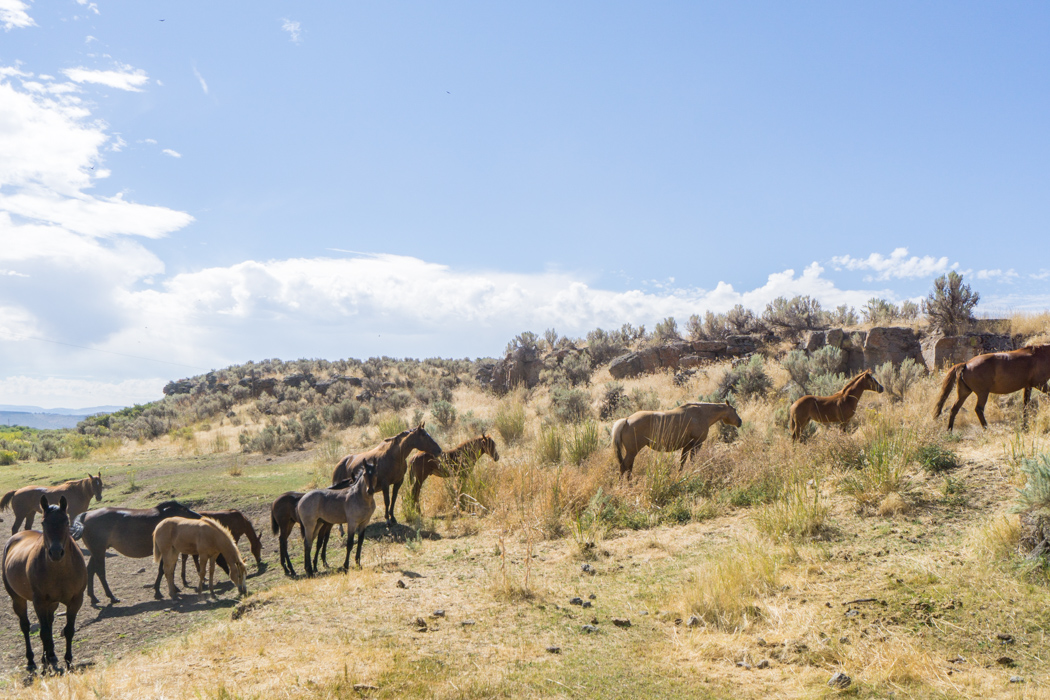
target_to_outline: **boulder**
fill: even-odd
[[[808,331],[801,336],[800,348],[805,351],[811,353],[818,351],[827,344],[826,338],[828,331]]]
[[[183,379],[176,381],[169,381],[162,390],[165,395],[190,394],[195,386],[194,382],[189,379]]]
[[[980,354],[1010,350],[1014,349],[1014,343],[1010,336],[990,333],[972,333],[967,335],[955,336],[932,335],[922,341],[922,351],[927,367],[936,370],[945,366],[967,361]]]
[[[303,373],[295,373],[284,377],[282,381],[284,385],[298,388],[303,384],[311,385],[313,383],[313,379],[310,375]]]
[[[609,371],[615,380],[653,372],[667,368],[677,368],[680,359],[683,355],[692,354],[692,348],[690,343],[675,343],[666,345],[645,348],[614,359],[609,366]]]
[[[903,360],[910,357],[918,363],[925,366],[921,345],[918,334],[911,328],[903,327],[878,327],[870,329],[864,343],[864,364],[866,368],[873,369],[887,362],[891,362],[895,365],[899,365]]]
[[[757,349],[757,342],[755,337],[750,335],[732,335],[727,338],[726,349],[726,354],[736,356],[754,353]]]

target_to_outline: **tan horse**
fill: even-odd
[[[10,504],[15,518],[12,534],[17,532],[24,519],[25,529],[31,531],[36,513],[40,511],[40,497],[45,494],[51,502],[56,502],[65,497],[68,504],[67,512],[70,519],[86,511],[92,497],[101,502],[103,486],[100,470],[97,476],[89,475],[84,479],[69,481],[55,487],[29,486],[6,493],[0,500],[0,511],[6,510]]]
[[[621,473],[631,476],[636,455],[644,447],[665,452],[681,450],[681,466],[695,453],[706,439],[711,425],[719,421],[738,427],[743,424],[735,409],[727,403],[688,403],[668,411],[638,411],[627,418],[618,420],[612,428],[612,441]]]
[[[1027,428],[1027,411],[1033,387],[1049,394],[1048,381],[1050,377],[1050,345],[1038,345],[1011,351],[982,354],[964,363],[957,364],[949,369],[942,384],[933,415],[938,418],[953,387],[958,384],[957,399],[950,411],[948,430],[952,431],[957,413],[971,393],[978,394],[975,410],[982,427],[987,428],[984,410],[989,394],[1007,394],[1023,390],[1023,406],[1022,415],[1023,425]]]
[[[258,570],[262,570],[261,550],[262,551],[261,541],[258,536],[251,521],[237,509],[227,509],[218,511],[199,511],[200,515],[214,520],[230,531],[235,543],[239,543],[240,538],[244,535],[248,539],[251,551],[256,563]],[[184,585],[188,585],[186,578],[186,565],[189,554],[182,554],[181,563],[181,576]],[[223,566],[225,559],[220,559],[216,562],[228,572],[228,568]]]
[[[789,426],[794,440],[800,440],[805,429],[811,420],[822,424],[839,423],[844,427],[856,412],[863,391],[870,390],[881,394],[885,388],[875,380],[871,370],[865,370],[847,382],[843,389],[830,396],[822,397],[807,395],[800,398],[791,405],[789,412]]]
[[[25,641],[28,671],[36,669],[30,638],[31,627],[27,611],[27,603],[31,600],[39,622],[45,668],[49,666],[57,668],[53,636],[54,617],[59,604],[66,605],[66,622],[63,632],[66,642],[65,661],[68,669],[72,661],[72,644],[77,614],[82,605],[87,579],[86,564],[79,548],[71,537],[67,498],[60,496],[59,505],[49,505],[47,496],[41,496],[38,502],[42,512],[42,532],[26,531],[13,535],[5,546],[0,564],[4,586],[11,598]]]
[[[245,584],[246,568],[230,532],[219,523],[209,518],[194,519],[173,517],[162,520],[153,532],[153,557],[155,562],[161,563],[167,580],[170,597],[174,599],[178,594],[174,582],[174,572],[180,553],[198,556],[198,572],[200,579],[197,589],[198,594],[203,592],[205,569],[209,575],[209,593],[214,596],[214,573],[217,556],[222,555],[229,566],[229,576],[242,595],[247,593]]]
[[[442,454],[442,449],[424,429],[425,424],[421,423],[417,428],[404,431],[396,436],[388,438],[378,445],[365,452],[346,456],[338,464],[333,472],[332,483],[336,484],[350,477],[355,468],[367,461],[375,463],[377,472],[377,481],[376,488],[382,489],[385,505],[385,518],[388,525],[395,525],[394,508],[398,492],[407,472],[407,459],[413,449],[437,455]],[[389,493],[392,485],[392,495]]]
[[[499,462],[499,455],[494,441],[491,436],[483,435],[465,441],[456,447],[437,457],[426,452],[419,452],[410,458],[408,464],[413,499],[418,508],[420,491],[423,483],[430,475],[446,478],[465,470],[471,470],[482,455],[488,454],[494,461]]]

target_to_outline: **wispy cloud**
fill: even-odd
[[[205,80],[198,70],[196,66],[193,66],[193,72],[199,82],[204,93],[207,94],[209,93],[209,89],[207,84]]]
[[[902,279],[930,277],[941,274],[958,266],[958,262],[950,265],[947,257],[935,258],[931,256],[918,257],[914,256],[908,257],[908,248],[896,248],[888,257],[878,253],[872,253],[866,258],[855,258],[849,255],[836,256],[831,259],[832,266],[838,270],[872,270],[875,274],[866,279],[888,280],[892,278]]]
[[[81,67],[63,70],[64,74],[71,80],[78,83],[93,83],[128,91],[141,92],[141,87],[148,82],[149,78],[145,71],[126,65],[119,65],[117,70],[102,70],[88,69]]]
[[[288,33],[292,42],[297,44],[300,43],[302,30],[300,22],[287,19],[288,18],[282,18],[282,30]]]
[[[990,280],[1009,281],[1020,277],[1018,273],[1013,269],[1009,269],[1005,271],[1001,269],[984,269],[977,270],[974,274],[977,279],[984,280]]]
[[[98,7],[96,3],[89,0],[75,0],[78,4],[85,7],[96,15],[100,14]]]
[[[36,25],[35,21],[30,17],[27,11],[29,6],[21,0],[0,0],[0,22],[3,26],[6,32],[14,28],[23,28]]]
[[[174,158],[181,158],[182,156],[180,153],[172,149],[166,148],[162,150],[163,155],[164,154]]]
[[[25,376],[0,377],[0,396],[5,403],[54,407],[62,406],[75,408],[100,405],[128,405],[156,400],[167,380],[160,378],[132,379],[114,382],[61,378],[41,378]]]

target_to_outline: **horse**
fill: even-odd
[[[1033,387],[1050,395],[1050,345],[1037,345],[1009,351],[981,354],[964,363],[956,364],[947,370],[934,411],[934,418],[939,417],[945,402],[953,387],[957,384],[957,400],[951,408],[947,431],[952,432],[957,413],[971,393],[977,394],[976,414],[983,428],[988,428],[984,413],[984,408],[990,393],[1007,394],[1023,390],[1023,402],[1022,419],[1023,427],[1027,427],[1028,406]]]
[[[411,485],[411,492],[413,500],[418,506],[420,493],[423,482],[431,475],[446,478],[465,470],[471,470],[483,454],[489,455],[495,462],[499,462],[499,455],[494,441],[490,436],[484,435],[469,439],[438,457],[425,452],[414,454],[408,462]]]
[[[194,556],[199,576],[197,594],[203,593],[205,569],[209,574],[209,594],[214,596],[214,574],[216,559],[220,556],[224,557],[229,565],[228,575],[241,595],[247,595],[245,582],[246,568],[231,532],[218,522],[207,517],[195,519],[173,517],[162,520],[153,532],[153,560],[161,565],[168,583],[169,595],[174,600],[178,595],[174,582],[174,572],[179,553]]]
[[[710,426],[719,421],[738,427],[743,424],[735,409],[727,403],[688,403],[668,411],[638,411],[627,418],[616,421],[612,429],[612,441],[616,458],[620,467],[621,476],[625,474],[630,479],[636,454],[645,446],[658,451],[672,451],[681,450],[681,467],[698,450],[707,437]]]
[[[163,520],[172,517],[199,519],[200,515],[176,501],[166,501],[151,509],[102,508],[93,510],[79,516],[75,525],[80,524],[82,528],[80,536],[91,555],[87,565],[88,577],[87,591],[93,605],[99,604],[93,588],[94,578],[96,574],[112,604],[119,601],[110,590],[106,577],[105,565],[106,551],[111,547],[121,554],[135,558],[149,557],[152,553],[154,528]],[[155,598],[162,599],[159,586],[163,571],[160,566],[154,586]]]
[[[237,544],[242,536],[246,536],[250,544],[250,548],[257,565],[257,569],[261,569],[261,542],[250,520],[238,510],[232,509],[217,511],[199,511],[200,516],[211,518],[227,529]],[[186,580],[186,564],[189,554],[182,554],[181,561],[181,576],[184,585],[189,585]],[[195,565],[199,565],[195,555]]]
[[[369,523],[376,507],[374,496],[378,481],[378,469],[374,461],[363,461],[363,467],[354,483],[344,490],[318,489],[307,492],[299,501],[296,508],[303,536],[305,552],[304,563],[308,577],[316,572],[310,561],[311,544],[320,531],[323,523],[347,523],[346,555],[343,567],[347,571],[355,533],[357,537],[357,549],[355,561],[359,568],[365,529]]]
[[[442,454],[442,449],[424,429],[425,423],[420,423],[416,428],[404,431],[397,435],[387,439],[375,447],[365,452],[344,457],[338,464],[333,473],[332,483],[335,483],[347,478],[354,469],[366,460],[371,461],[377,466],[377,487],[383,491],[385,509],[384,516],[389,527],[397,524],[394,514],[394,507],[398,493],[407,471],[407,457],[414,448],[437,456]],[[392,485],[392,495],[388,492]]]
[[[100,470],[97,476],[89,475],[83,479],[68,481],[56,487],[29,486],[8,492],[0,499],[0,511],[6,510],[10,504],[15,518],[12,534],[17,533],[21,524],[25,520],[25,530],[32,530],[35,514],[39,512],[40,496],[45,494],[51,502],[56,502],[62,497],[66,498],[68,506],[67,510],[68,516],[72,518],[86,511],[93,495],[98,502],[102,499],[103,484]]]
[[[42,513],[41,532],[29,530],[13,535],[4,548],[0,564],[4,586],[11,598],[25,641],[28,672],[36,669],[30,638],[31,626],[27,611],[27,603],[31,600],[39,623],[44,666],[57,667],[53,636],[54,616],[60,603],[66,605],[66,623],[62,631],[66,644],[64,659],[68,669],[72,664],[72,644],[77,614],[82,605],[87,578],[86,565],[81,551],[71,537],[67,498],[61,495],[58,505],[49,505],[47,495],[41,495],[38,502]]]
[[[287,575],[295,577],[296,575],[287,547],[287,541],[296,524],[300,524],[296,511],[296,507],[299,501],[303,496],[303,492],[288,491],[275,499],[271,507],[271,526],[273,534],[278,536],[280,557],[282,568]],[[316,550],[314,554],[313,565],[316,570],[318,551],[324,566],[328,566],[326,558],[326,547],[331,524],[326,523],[316,542]],[[327,488],[337,490],[347,488],[352,482],[349,478]]]
[[[800,440],[804,430],[810,421],[822,423],[839,423],[844,427],[856,412],[863,391],[870,390],[881,394],[885,389],[874,377],[870,369],[862,372],[849,380],[841,390],[830,396],[822,397],[806,395],[794,402],[789,410],[789,425],[793,440]]]

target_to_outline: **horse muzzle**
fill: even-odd
[[[64,555],[64,547],[60,544],[53,544],[47,548],[48,557],[53,561],[58,561],[62,559]]]

